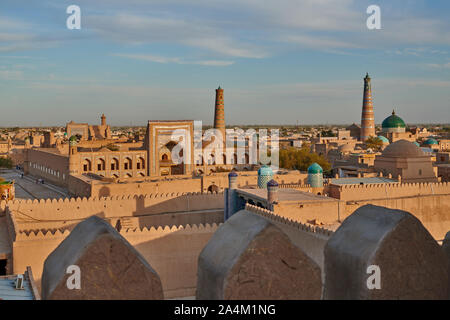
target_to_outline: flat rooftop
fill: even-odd
[[[22,290],[15,289],[15,281],[18,276],[7,276],[3,277],[0,277],[0,299],[5,300],[34,300],[34,298],[30,284],[24,275],[24,281],[23,283],[24,289]]]
[[[310,202],[319,201],[337,201],[334,199],[329,197],[318,195],[312,193],[300,191],[295,189],[278,189],[278,202],[305,202],[312,201]],[[267,189],[237,189],[237,192],[241,195],[245,197],[251,198],[256,200],[265,201],[267,200]]]
[[[398,183],[398,181],[397,180],[381,177],[372,177],[360,178],[354,177],[356,178],[340,178],[336,179],[336,178],[331,179],[331,184],[339,185],[366,184],[376,184],[389,183],[387,184],[394,183]]]

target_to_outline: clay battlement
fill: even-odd
[[[119,232],[125,237],[132,235],[136,235],[150,233],[166,233],[181,232],[194,233],[213,232],[222,224],[213,223],[211,224],[208,223],[204,224],[194,224],[166,226],[150,227],[151,228],[146,227],[138,228],[124,228]]]
[[[298,222],[279,215],[272,211],[256,206],[247,203],[245,209],[249,211],[267,218],[275,222],[277,222],[296,228],[300,230],[305,231],[312,233],[324,235],[328,237],[332,235],[334,231],[318,226],[313,225],[311,224]]]
[[[450,186],[449,182],[441,182],[435,183],[422,182],[418,183],[400,183],[380,184],[348,185],[343,185],[338,187],[337,194],[332,190],[331,191],[333,197],[344,200],[353,200],[376,199],[393,198],[417,196],[428,195],[441,195],[450,194]]]

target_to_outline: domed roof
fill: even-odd
[[[420,144],[419,143],[415,141],[416,142],[412,142],[418,147],[420,147]]]
[[[258,175],[266,176],[270,176],[273,175],[273,171],[272,170],[269,166],[265,165],[263,165],[263,166],[259,168],[258,173]]]
[[[425,155],[421,149],[413,143],[409,141],[405,140],[398,140],[385,148],[382,154],[383,156],[392,157],[420,157]]]
[[[354,146],[350,144],[344,144],[340,146],[339,146],[338,150],[341,152],[352,152],[354,150]]]
[[[273,179],[271,180],[267,183],[267,187],[277,187],[279,184]]]
[[[384,143],[384,144],[388,144],[390,143],[388,139],[386,138],[387,137],[381,136],[376,137]]]
[[[322,168],[319,164],[315,163],[314,163],[308,167],[308,174],[312,174],[323,173],[323,169]]]
[[[404,120],[399,117],[395,114],[395,111],[393,111],[391,116],[387,117],[382,123],[382,128],[405,128],[406,126]]]
[[[437,145],[439,144],[438,141],[432,138],[427,139],[424,143],[426,145]]]

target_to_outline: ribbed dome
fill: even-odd
[[[382,128],[384,129],[401,128],[405,128],[406,126],[404,120],[399,117],[395,114],[395,111],[393,111],[391,116],[387,117],[382,123]]]
[[[272,170],[269,166],[265,165],[263,165],[258,171],[258,175],[267,176],[271,176],[273,175],[273,171]]]
[[[279,184],[273,179],[271,180],[267,183],[267,187],[277,187]]]
[[[424,143],[426,145],[437,145],[439,144],[438,141],[432,138],[427,139]]]
[[[377,138],[381,140],[384,144],[388,144],[390,143],[388,139],[386,137],[382,136],[378,136]]]
[[[393,143],[388,146],[384,150],[382,154],[383,156],[392,157],[420,157],[425,155],[423,151],[417,146],[413,143],[406,140],[400,140]]]
[[[312,174],[323,173],[323,169],[322,168],[319,164],[315,163],[314,163],[308,167],[308,174]]]

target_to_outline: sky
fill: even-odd
[[[408,123],[450,123],[450,0],[370,0],[57,0],[0,0],[0,126],[36,126],[65,125],[68,121],[98,123],[103,112],[111,125],[146,125],[146,120],[201,120],[206,124],[213,123],[215,90],[219,85],[224,89],[226,125],[258,124],[347,124],[360,122],[364,77],[367,71],[371,77],[376,123],[381,123],[393,110]],[[370,30],[366,25],[368,5],[379,5],[381,13],[381,29]],[[81,10],[81,29],[69,30],[66,25],[69,5],[78,5]]]

